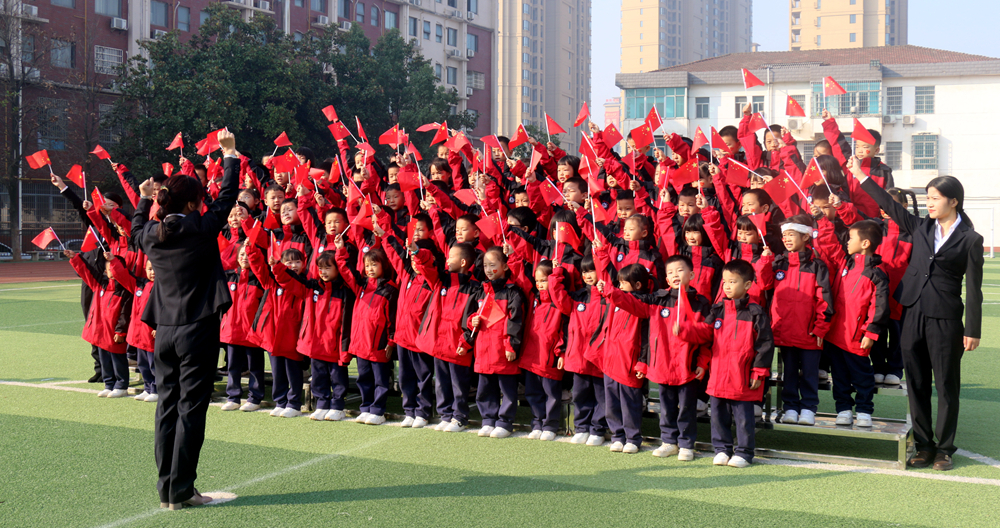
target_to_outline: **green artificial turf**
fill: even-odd
[[[265,413],[226,413],[211,407],[197,486],[202,492],[229,491],[238,498],[220,505],[176,512],[158,511],[152,443],[154,405],[128,399],[100,400],[90,393],[0,384],[0,526],[295,526],[366,525],[377,526],[769,526],[995,526],[1000,499],[1000,469],[957,455],[955,471],[942,474],[931,470],[873,473],[759,463],[743,470],[713,467],[709,455],[690,462],[653,458],[647,449],[636,455],[611,454],[604,448],[516,439],[480,439],[473,433],[451,434],[394,427],[271,418]],[[88,346],[79,337],[82,321],[78,282],[0,285],[0,380],[37,385],[85,380],[92,372]],[[1000,379],[996,375],[1000,314],[1000,262],[986,262],[983,348],[964,357],[962,407],[957,444],[963,449],[1000,460]],[[766,431],[758,433],[758,447],[893,458],[894,448],[888,443]],[[876,415],[894,416],[906,413],[903,397],[877,396]],[[656,436],[656,420],[647,419],[643,432]],[[980,479],[967,482],[933,480],[941,476]],[[832,407],[831,395],[821,392],[822,410]],[[708,425],[699,424],[700,440],[708,441]],[[93,389],[99,385],[69,383],[62,386]],[[399,408],[399,398],[390,399],[390,410]]]

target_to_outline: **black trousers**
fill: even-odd
[[[926,317],[917,306],[906,311],[902,328],[901,345],[916,449],[953,455],[956,450],[954,443],[959,412],[960,374],[960,365],[964,350],[963,338],[964,327],[961,321]],[[937,428],[932,426],[932,413],[931,398],[934,387],[938,394]]]
[[[155,424],[155,455],[159,477],[157,486],[161,502],[180,503],[193,497],[199,457],[205,434],[206,414],[210,401],[219,358],[219,320],[213,316],[191,324],[179,326],[158,325],[154,357],[158,399]]]

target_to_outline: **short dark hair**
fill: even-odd
[[[817,183],[810,192],[810,194],[813,200],[822,200],[826,201],[830,199],[831,194],[829,189],[825,185]]]
[[[476,230],[480,230],[477,224],[480,218],[475,215],[471,214],[465,214],[460,216],[460,217],[456,219],[456,223],[460,220],[465,221],[471,224]]]
[[[881,243],[883,238],[881,226],[872,220],[863,220],[854,223],[850,227],[850,231],[856,232],[860,240],[865,240],[869,241],[871,245],[870,249],[874,251]]]
[[[265,198],[269,192],[275,192],[279,191],[283,193],[285,192],[284,188],[276,183],[271,183],[265,187],[264,192]]]
[[[349,220],[349,217],[345,209],[337,207],[333,207],[326,211],[323,218],[325,223],[327,217],[332,214],[337,214],[341,215],[344,220]]]
[[[393,183],[386,186],[385,192],[394,191],[401,192],[401,189],[398,183]]]
[[[626,200],[630,200],[634,201],[635,197],[633,192],[630,190],[620,190],[617,194],[616,201]]]
[[[790,217],[785,220],[784,223],[790,223],[799,224],[811,227],[813,227],[814,221],[812,217],[806,214],[798,214]]]
[[[430,167],[436,168],[440,172],[448,174],[452,173],[451,172],[451,167],[446,159],[442,158],[436,158],[431,162]]]
[[[687,197],[685,198],[696,197],[699,193],[697,189],[689,185],[685,185],[681,190],[678,195],[680,197]]]
[[[520,206],[508,211],[507,216],[516,219],[520,224],[522,229],[529,232],[535,231],[538,222],[537,220],[537,216],[531,208],[526,206]]]
[[[484,257],[491,254],[498,258],[502,263],[507,264],[508,258],[500,246],[492,246],[484,253]]]
[[[881,141],[881,134],[877,131],[873,129],[868,129],[868,131],[871,135],[875,141],[875,143],[872,147],[877,149],[880,145]]]
[[[303,253],[299,249],[293,248],[289,248],[282,251],[281,256],[281,260],[286,260],[284,259],[293,260],[304,261],[305,259]]]
[[[586,181],[582,178],[578,176],[573,176],[568,178],[564,184],[572,184],[576,185],[579,191],[584,194],[587,194],[588,190],[588,185]]]
[[[689,270],[693,271],[694,268],[692,260],[688,257],[684,255],[679,254],[675,254],[667,258],[664,263],[665,268],[671,264],[678,262],[682,262],[687,268]]]
[[[317,266],[336,266],[336,253],[333,251],[324,251],[317,256],[316,262]]]
[[[727,271],[740,277],[744,281],[754,281],[756,277],[755,271],[752,265],[747,261],[740,259],[735,259],[725,264],[723,268],[723,272]]]
[[[692,232],[699,232],[702,236],[702,243],[708,245],[710,242],[707,232],[704,227],[704,221],[703,217],[700,213],[696,213],[689,216],[684,222],[682,229],[683,233]]]
[[[593,256],[590,252],[581,258],[580,265],[580,269],[581,273],[593,272],[596,271],[596,267]]]
[[[547,259],[543,259],[534,267],[535,271],[542,271],[546,276],[550,275],[553,271],[553,265],[552,261]]]
[[[618,281],[633,284],[637,283],[641,284],[639,291],[643,291],[647,290],[649,286],[650,276],[648,270],[643,266],[639,264],[631,264],[622,268],[618,274]]]
[[[578,174],[581,161],[579,157],[572,155],[566,155],[559,159],[557,165],[569,166],[573,168],[574,174]]]
[[[819,141],[814,145],[814,149],[818,147],[818,148],[822,148],[830,150],[833,150],[829,141],[825,139]]]
[[[460,258],[466,260],[469,266],[473,264],[476,258],[476,251],[472,244],[465,242],[461,243],[457,243],[452,246],[451,249],[457,249],[460,253]]]
[[[728,125],[721,128],[718,132],[721,137],[728,137],[734,139],[738,139],[738,128],[733,125]]]

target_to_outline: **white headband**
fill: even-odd
[[[807,235],[812,235],[813,229],[810,227],[802,224],[792,223],[786,223],[781,225],[781,232],[789,231],[789,230],[798,232],[799,233]]]

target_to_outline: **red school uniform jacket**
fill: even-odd
[[[152,328],[140,319],[145,308],[152,290],[153,282],[145,278],[137,278],[128,272],[117,258],[111,265],[112,277],[123,287],[133,293],[129,324],[126,339],[126,343],[144,351],[153,352],[155,347],[155,341]]]
[[[274,356],[285,357],[298,362],[303,358],[297,351],[296,345],[302,318],[304,299],[286,291],[275,279],[273,273],[264,260],[263,250],[258,247],[249,249],[247,253],[251,269],[260,282],[265,291],[252,325],[256,343]]]
[[[890,219],[884,219],[883,224],[883,239],[876,252],[883,258],[881,267],[889,279],[889,296],[890,318],[897,321],[902,319],[902,306],[893,296],[909,264],[913,245],[910,234],[900,231],[899,225]]]
[[[352,324],[354,294],[341,278],[330,281],[323,281],[316,279],[307,279],[301,275],[291,272],[278,262],[275,266],[275,278],[281,286],[295,295],[304,299],[303,317],[297,342],[297,351],[310,358],[346,366],[350,363],[350,331]]]
[[[249,268],[227,271],[227,286],[230,291],[233,304],[223,315],[220,328],[220,343],[257,348],[261,346],[258,336],[254,333],[253,328],[255,317],[260,307],[260,302],[264,295],[264,289],[260,282]]]
[[[538,291],[531,280],[523,274],[523,260],[516,253],[509,261],[512,275],[522,291],[530,292],[526,297],[527,304],[526,315],[527,322],[522,353],[518,361],[520,368],[549,379],[562,380],[563,370],[557,368],[558,359],[564,355],[566,343],[565,339],[571,310],[570,302],[564,298],[558,303],[548,290]],[[553,280],[550,274],[549,283]]]
[[[890,282],[884,271],[880,268],[881,258],[878,254],[866,256],[862,253],[847,256],[836,239],[832,223],[824,217],[819,220],[818,249],[831,272],[834,297],[834,314],[826,340],[845,351],[865,357],[869,356],[870,350],[861,348],[861,342],[865,336],[877,342],[889,319],[888,296]]]
[[[601,356],[601,370],[609,377],[617,382],[630,387],[637,388],[642,387],[642,381],[636,377],[636,373],[641,371],[638,366],[641,352],[641,342],[640,337],[643,333],[648,332],[648,320],[639,318],[625,310],[618,304],[614,303],[614,296],[610,293],[618,289],[607,282],[603,294],[609,301],[611,307],[605,327],[606,336]],[[634,293],[622,293],[622,295],[634,296]]]
[[[772,269],[774,276],[774,291],[770,309],[773,336],[775,345],[801,348],[809,350],[817,350],[816,338],[823,338],[827,335],[834,312],[834,305],[829,274],[826,264],[821,259],[814,258],[811,247],[799,252],[776,255]]]
[[[710,375],[706,393],[717,398],[740,401],[761,401],[765,384],[763,380],[769,378],[774,349],[769,315],[761,306],[750,301],[748,295],[740,299],[725,299],[711,308],[703,323],[685,321],[681,323],[680,336],[686,342],[711,342]],[[754,378],[762,380],[761,385],[756,389],[750,390],[750,383]]]
[[[126,344],[124,338],[120,344],[113,341],[115,336],[126,337],[128,328],[132,297],[131,291],[115,281],[102,276],[96,279],[78,253],[69,261],[74,269],[94,294],[81,337],[87,342],[112,353],[121,354],[126,353]]]
[[[525,298],[523,292],[508,277],[481,283],[481,291],[474,297],[476,304],[471,306],[474,310],[463,322],[463,348],[475,350],[474,371],[479,374],[494,374],[515,375],[520,372],[517,361],[522,349],[525,318]],[[487,325],[484,316],[477,328],[472,329],[470,325],[472,317],[477,315],[488,297],[492,297],[504,316],[492,326]],[[513,352],[516,357],[510,362],[506,356],[506,352]]]
[[[419,323],[416,341],[417,349],[444,361],[468,367],[472,365],[473,359],[471,348],[463,340],[463,321],[478,311],[477,297],[481,291],[481,285],[467,273],[443,273],[436,268],[430,251],[422,248],[414,258],[415,265],[434,293]],[[460,344],[466,348],[467,352],[460,356],[456,353]]]
[[[349,268],[349,254],[346,248],[339,248],[336,253],[336,259],[338,270],[347,287],[351,289],[356,297],[352,317],[350,335],[350,353],[358,358],[381,363],[390,362],[386,350],[389,344],[394,342],[394,317],[398,292],[394,283],[386,278],[370,279]]]
[[[695,368],[700,367],[707,371],[709,355],[700,353],[701,345],[685,341],[673,333],[674,324],[678,322],[678,290],[672,288],[668,290],[659,290],[653,294],[628,295],[616,289],[612,290],[610,297],[613,303],[635,316],[648,321],[647,333],[641,337],[642,349],[636,370],[644,373],[652,382],[674,386],[682,385],[695,380]],[[687,303],[685,310],[693,314],[693,321],[702,323],[711,306],[710,301],[689,286],[683,302]]]
[[[560,264],[549,277],[549,291],[555,303],[562,305],[570,304],[569,324],[565,334],[564,371],[602,378],[603,372],[595,362],[600,362],[600,352],[606,337],[604,327],[610,308],[609,302],[602,296],[595,286],[587,286],[575,291],[567,291],[564,280],[566,275],[565,268]]]
[[[417,340],[419,328],[432,298],[437,291],[429,285],[425,277],[415,271],[409,251],[393,234],[387,233],[386,253],[399,279],[399,301],[394,315],[395,319],[394,341],[400,346],[412,351],[419,351]]]

